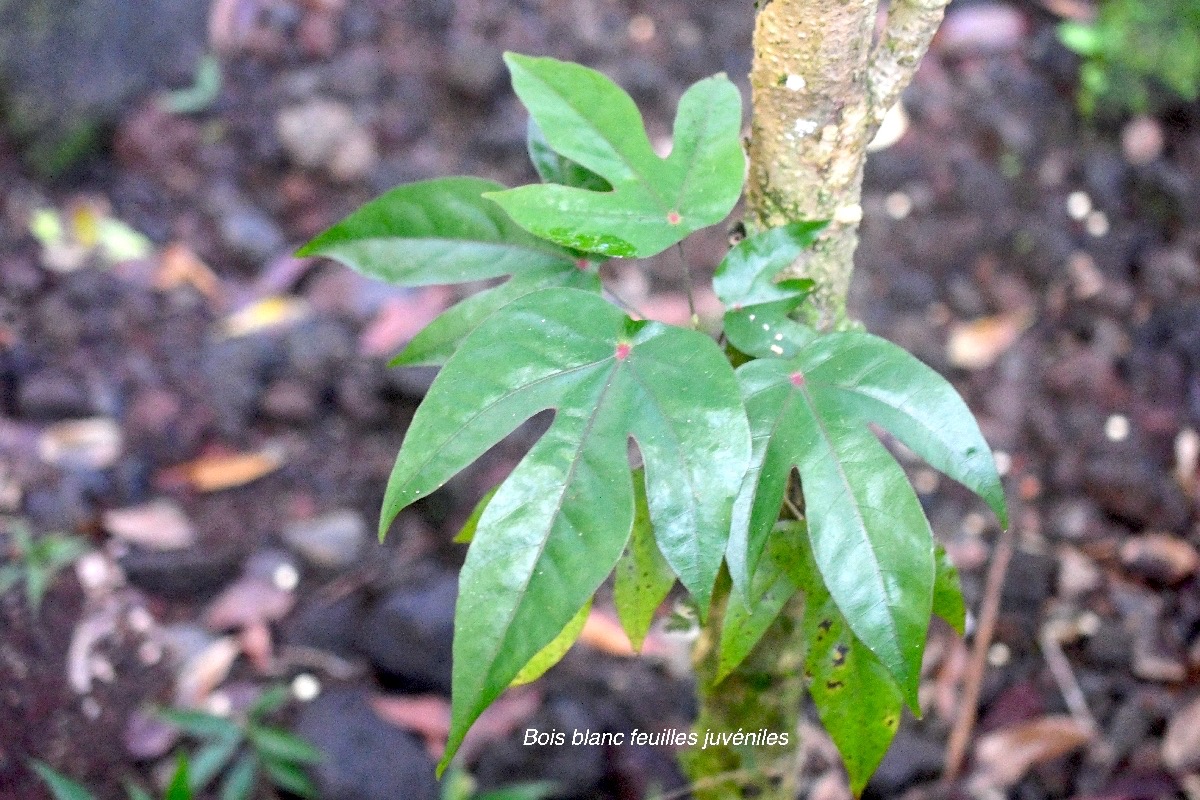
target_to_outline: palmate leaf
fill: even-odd
[[[536,654],[518,673],[513,679],[509,686],[517,686],[530,683],[538,679],[563,658],[579,637],[588,619],[592,603],[590,598],[556,637]]]
[[[445,311],[410,342],[394,363],[409,365],[442,364],[460,340],[490,314],[517,297],[542,288],[563,286],[599,292],[599,278],[591,263],[564,248],[529,234],[482,194],[505,188],[496,182],[472,177],[451,177],[402,185],[371,201],[310,241],[296,253],[300,256],[324,256],[339,260],[363,274],[402,286],[464,283],[511,275],[511,279]]]
[[[524,296],[490,317],[469,335],[435,380],[409,428],[385,493],[380,532],[385,531],[402,508],[433,491],[532,415],[553,407],[554,423],[492,497],[482,515],[460,577],[454,644],[453,721],[444,767],[476,717],[504,689],[533,656],[555,638],[613,569],[631,534],[634,496],[628,458],[628,440],[635,440],[645,464],[647,502],[657,544],[679,579],[707,607],[728,534],[731,504],[750,456],[749,431],[731,368],[716,344],[702,333],[650,322],[635,322],[594,294],[555,288]]]
[[[803,584],[797,577],[797,539],[807,537],[804,522],[780,524],[768,540],[766,557],[761,559],[752,579],[749,598],[745,599],[737,591],[730,594],[721,631],[716,682],[722,681],[750,654],[787,603]]]
[[[812,246],[826,222],[792,222],[749,237],[730,250],[716,270],[713,280],[714,291],[725,305],[724,328],[728,341],[744,353],[760,358],[790,357],[816,336],[813,330],[787,317],[812,291],[814,284],[810,279],[775,280],[779,273],[791,265],[805,249]]]
[[[945,620],[960,636],[965,634],[966,609],[958,572],[943,547],[938,543],[935,548],[935,577],[932,610],[933,614]]]
[[[640,651],[657,610],[669,593],[675,582],[675,574],[661,552],[654,538],[646,496],[643,470],[634,470],[635,513],[632,531],[627,548],[616,565],[614,581],[614,602],[620,621],[635,651]]]
[[[867,426],[878,423],[936,468],[980,494],[1006,524],[1002,490],[991,453],[965,403],[944,379],[897,346],[860,331],[824,335],[802,349],[794,359],[763,359],[742,366],[738,375],[755,439],[754,460],[737,502],[731,548],[745,544],[745,550],[730,557],[746,586],[777,517],[791,469],[799,469],[815,561],[834,600],[855,635],[878,657],[899,684],[908,703],[915,709],[920,659],[932,604],[935,579],[934,546],[928,522],[903,471]]]
[[[847,770],[853,794],[858,797],[883,758],[898,728],[903,705],[903,696],[889,672],[874,654],[854,634],[825,585],[814,561],[812,551],[803,530],[797,530],[795,541],[800,554],[797,563],[805,596],[804,632],[808,648],[805,660],[805,671],[810,693],[823,724],[837,746]]]
[[[544,182],[602,192],[611,191],[612,187],[604,178],[554,151],[550,146],[535,119],[531,117],[528,122],[527,131],[527,149],[532,163]]]
[[[488,194],[520,225],[539,236],[571,248],[610,256],[649,257],[684,239],[690,232],[718,223],[728,215],[740,197],[745,173],[745,158],[740,145],[741,99],[738,90],[723,74],[703,80],[690,87],[680,101],[675,121],[673,149],[667,158],[660,158],[651,146],[640,114],[630,96],[602,74],[580,65],[507,53],[505,57],[515,90],[555,152],[605,179],[613,188],[608,192],[555,184],[532,185]]]

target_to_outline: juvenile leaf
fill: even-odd
[[[253,753],[245,753],[230,770],[221,784],[220,800],[249,800],[253,792],[258,764],[257,759]]]
[[[315,784],[302,768],[293,763],[274,759],[263,759],[262,764],[270,779],[276,786],[298,797],[315,800],[318,796]]]
[[[464,544],[469,544],[474,538],[480,520],[487,506],[500,487],[496,486],[486,492],[477,504],[459,532],[453,539],[453,543]]]
[[[965,634],[966,610],[958,572],[942,545],[938,544],[935,547],[935,576],[932,612],[947,622],[960,636]]]
[[[803,522],[781,527],[772,534],[768,544],[768,556],[760,561],[751,582],[749,598],[745,599],[737,592],[730,593],[721,633],[716,683],[722,681],[750,654],[787,603],[800,587],[793,575],[797,537],[807,536]]]
[[[550,146],[536,121],[531,117],[528,122],[527,133],[527,149],[534,167],[544,182],[580,188],[592,191],[605,192],[612,190],[611,185],[602,177],[573,161],[555,152]]]
[[[180,754],[175,772],[166,791],[164,800],[191,800],[192,794],[189,784],[189,772],[187,759]]]
[[[539,289],[557,287],[572,288],[599,293],[601,284],[599,276],[594,270],[573,265],[569,269],[561,264],[519,272],[503,283],[475,294],[444,311],[418,333],[391,362],[388,366],[435,366],[444,364],[465,336],[473,330],[485,319],[514,300]]]
[[[197,793],[204,790],[228,764],[242,743],[240,736],[214,740],[200,749],[194,756],[189,766],[189,775],[188,779],[190,788]]]
[[[306,244],[296,255],[333,257],[362,273],[401,286],[462,283],[510,275],[514,278],[443,312],[410,343],[393,363],[411,365],[442,364],[460,340],[490,314],[517,297],[540,288],[566,286],[598,292],[600,280],[586,261],[581,262],[572,252],[527,233],[482,194],[503,189],[500,183],[472,177],[451,177],[407,184],[396,188],[365,205]]]
[[[655,542],[646,496],[643,470],[634,470],[634,482],[635,512],[632,532],[628,546],[615,567],[614,600],[619,619],[635,651],[639,652],[652,624],[655,612],[666,598],[675,582],[675,575]]]
[[[529,294],[494,314],[466,339],[435,380],[408,431],[386,491],[380,531],[385,531],[400,509],[433,491],[533,414],[554,407],[555,422],[495,494],[484,511],[461,574],[454,647],[453,724],[444,767],[477,715],[503,690],[534,655],[554,639],[612,570],[631,534],[634,500],[627,450],[629,437],[636,441],[646,466],[648,508],[660,549],[687,589],[707,604],[728,533],[730,506],[749,458],[749,433],[730,366],[714,342],[698,332],[630,319],[596,295],[559,288]]]
[[[808,644],[805,669],[811,695],[823,724],[838,748],[849,774],[851,790],[857,798],[883,758],[898,727],[903,704],[903,696],[886,669],[869,649],[857,639],[822,581],[807,542],[800,538],[806,579],[803,586],[806,596],[804,621],[805,639]]]
[[[201,738],[210,739],[217,738],[222,739],[240,737],[240,731],[236,724],[227,719],[203,712],[183,709],[160,709],[157,715],[167,722],[179,728],[186,733]]]
[[[510,686],[517,686],[533,682],[561,660],[575,643],[584,627],[591,609],[592,602],[590,598],[553,640],[539,651],[518,673],[513,679]]]
[[[640,114],[629,95],[600,73],[579,65],[509,53],[505,55],[515,90],[555,152],[604,178],[613,188],[606,192],[555,184],[531,185],[485,195],[498,203],[518,224],[535,234],[568,247],[609,256],[652,256],[701,228],[718,223],[728,215],[740,197],[746,164],[740,145],[741,101],[737,88],[722,74],[694,84],[681,98],[675,121],[673,150],[666,160],[657,156],[651,146]]]
[[[557,790],[557,785],[551,782],[535,782],[512,785],[479,795],[474,800],[542,800],[555,794]]]
[[[749,237],[731,249],[717,269],[713,279],[714,290],[726,307],[724,326],[727,339],[741,351],[758,358],[791,357],[816,336],[813,330],[787,317],[812,291],[814,283],[808,279],[775,280],[779,273],[794,263],[802,252],[813,244],[827,222],[794,222]]]
[[[295,763],[316,763],[324,760],[321,751],[305,740],[281,729],[253,725],[248,728],[249,739],[262,758],[271,757]]]
[[[47,785],[56,800],[93,800],[91,793],[80,784],[70,779],[43,762],[35,760],[30,760],[29,765]]]
[[[251,721],[256,721],[263,716],[274,712],[283,707],[291,697],[291,693],[287,685],[277,684],[268,689],[259,696],[250,707],[248,714]]]

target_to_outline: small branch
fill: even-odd
[[[874,124],[878,125],[886,113],[899,99],[901,93],[911,80],[940,23],[949,0],[892,0],[884,33],[871,54],[868,79],[872,113]]]
[[[981,610],[979,627],[975,636],[965,679],[959,714],[954,723],[947,747],[944,779],[948,784],[958,778],[961,771],[977,717],[978,705],[989,650],[999,614],[1002,588],[1009,563],[1014,551],[1014,527],[1010,527],[1002,533],[993,555],[986,582],[985,593]]]

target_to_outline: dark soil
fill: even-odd
[[[0,598],[0,798],[46,798],[27,761],[38,758],[111,798],[127,777],[151,785],[176,745],[137,710],[177,700],[181,682],[207,672],[188,658],[233,641],[241,654],[193,698],[201,705],[243,707],[262,686],[313,674],[325,692],[278,717],[336,755],[316,773],[326,798],[434,797],[429,775],[448,686],[454,572],[463,551],[450,541],[483,492],[513,466],[545,421],[531,423],[437,493],[403,514],[383,546],[370,534],[393,458],[431,373],[385,369],[386,359],[454,294],[378,286],[336,265],[290,258],[298,244],[397,182],[472,173],[516,184],[535,179],[524,155],[525,115],[507,87],[499,53],[507,49],[575,59],[609,73],[641,104],[652,139],[668,134],[675,101],[690,82],[722,70],[744,86],[750,60],[750,5],[694,1],[314,2],[216,0],[208,34],[181,24],[179,53],[218,50],[224,81],[210,106],[183,114],[163,110],[161,92],[186,85],[187,69],[140,72],[90,105],[85,90],[73,94],[70,114],[95,121],[101,145],[53,179],[30,169],[28,141],[0,132],[0,513],[27,519],[35,531],[81,535],[120,579],[91,590],[66,569],[35,619],[17,591]],[[983,694],[976,740],[1069,712],[1043,641],[1053,631],[1103,743],[1051,754],[989,790],[987,748],[979,748],[952,794],[989,791],[1022,799],[1171,797],[1194,785],[1200,742],[1163,741],[1186,729],[1200,674],[1196,485],[1200,390],[1200,109],[1175,105],[1149,120],[1081,121],[1072,104],[1075,61],[1056,41],[1050,3],[959,3],[907,96],[908,131],[869,161],[853,308],[869,329],[901,344],[956,382],[1003,461],[1018,538]],[[657,730],[685,726],[693,710],[682,651],[637,661],[582,644],[534,690],[501,710],[468,765],[484,787],[547,777],[568,797],[638,798],[684,785],[669,750],[564,748],[548,755],[520,745],[521,729]],[[926,718],[905,723],[869,797],[939,797],[944,750],[962,680],[965,644],[937,628],[930,646]],[[996,527],[976,498],[908,461],[935,530],[962,569],[969,606],[977,611]],[[147,257],[113,265],[93,251],[60,270],[28,230],[34,208],[58,209],[67,220],[109,215],[150,238]],[[169,500],[191,524],[193,544],[161,551],[112,537],[105,512]],[[674,263],[615,270],[623,297],[662,319],[687,315]],[[122,436],[117,458],[47,460],[45,443],[63,420],[109,419]],[[107,614],[116,620],[94,644],[91,688],[80,693],[68,683],[69,648],[85,622]],[[814,727],[806,745],[805,797],[845,797],[823,736]],[[231,314],[275,297],[291,304],[280,322],[229,336]],[[712,269],[726,247],[726,230],[714,227],[687,244],[697,275]],[[42,61],[83,81],[107,79],[83,51]],[[296,543],[295,524],[314,524],[336,554],[319,557]],[[9,69],[7,97],[55,83]],[[231,485],[213,490],[198,477],[206,464]],[[1162,150],[1145,158],[1132,146],[1158,135]],[[301,137],[286,133],[288,115],[303,121]],[[162,40],[127,44],[161,51]]]

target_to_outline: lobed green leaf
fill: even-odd
[[[538,679],[563,658],[579,637],[587,621],[592,605],[590,598],[553,640],[544,647],[523,667],[511,681],[510,686],[517,686],[530,683]]]
[[[616,565],[614,584],[614,601],[619,619],[635,650],[639,652],[652,624],[655,612],[666,598],[675,582],[675,575],[655,541],[646,494],[643,470],[634,470],[634,489],[635,509],[632,533],[627,548]]]
[[[718,223],[728,215],[740,197],[745,173],[745,158],[740,145],[741,101],[738,89],[722,74],[696,83],[681,98],[675,121],[673,149],[665,160],[653,152],[641,116],[631,98],[603,74],[580,65],[507,53],[505,57],[515,90],[555,152],[607,180],[612,191],[592,191],[572,185],[536,184],[488,194],[520,225],[539,236],[571,248],[611,256],[651,256],[676,243],[695,230]]]
[[[960,636],[965,634],[966,608],[958,572],[942,545],[938,544],[935,547],[935,577],[932,610],[933,614],[945,620]]]

